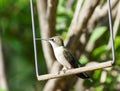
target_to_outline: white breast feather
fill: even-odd
[[[54,49],[54,53],[56,58],[58,62],[67,68],[69,68],[70,70],[71,66],[70,63],[67,61],[63,54],[64,48],[62,47],[58,47]]]

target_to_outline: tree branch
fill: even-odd
[[[73,88],[74,85],[77,80],[77,77],[75,76],[69,76],[67,77],[63,77],[59,79],[54,79],[48,80],[47,85],[46,83],[45,87],[43,91],[68,91]],[[72,80],[69,79],[73,78],[72,79]]]
[[[56,33],[55,27],[56,21],[56,12],[57,8],[58,0],[53,0],[55,1],[51,0],[46,1],[48,0],[37,0],[37,4],[38,8],[39,19],[41,31],[41,37],[44,38],[48,39],[49,38],[55,35]],[[55,57],[54,57],[52,48],[51,48],[50,44],[43,41],[42,40],[43,51],[45,55],[44,55],[45,57],[48,70],[50,73],[50,70],[54,61],[55,61]]]
[[[85,43],[87,43],[85,47],[86,47],[85,50],[86,52],[91,53],[94,48],[95,48],[95,44],[97,41],[93,42],[95,43],[88,42]],[[118,7],[115,7],[112,9],[112,18],[113,20],[116,14],[117,8]],[[106,16],[102,17],[102,14],[100,18],[99,16],[98,19],[103,19],[108,16],[107,15],[106,13]],[[92,32],[93,31],[89,32],[89,35],[87,40],[88,40],[90,36],[92,33]],[[94,30],[94,29],[97,24],[97,22],[93,28],[91,29]],[[115,4],[117,6],[117,4],[113,3],[111,4]],[[105,11],[107,12],[107,10]],[[89,31],[91,30],[87,30]],[[116,0],[116,2],[117,2],[117,1]],[[102,11],[101,10],[101,12],[102,12]],[[95,22],[94,21],[94,23],[95,23]],[[91,25],[92,25],[92,24],[91,23]],[[107,27],[108,27],[108,26],[107,25]],[[101,38],[102,38],[102,37],[101,36]],[[99,39],[100,39],[100,38],[99,37]],[[98,45],[97,44],[97,46],[98,46]]]
[[[88,23],[88,26],[87,27],[89,31],[89,33],[91,33],[97,24],[97,22],[101,20],[103,18],[107,16],[108,12],[107,13],[108,9],[107,2],[102,8],[99,6],[98,6],[90,19]],[[111,2],[111,6],[112,10],[113,10],[115,6],[116,6],[119,1],[117,0],[112,0]]]
[[[78,57],[83,53],[86,51],[86,52],[90,53],[94,48],[95,43],[91,44],[92,43],[88,43],[88,41],[92,33],[99,21],[106,17],[107,17],[107,4],[105,4],[101,9],[100,5],[97,6],[92,16],[89,20],[87,26],[88,27],[84,30],[87,31],[81,35],[79,44],[78,45],[79,52],[78,50],[77,53]],[[113,18],[114,16],[114,12],[116,12],[116,7],[114,7],[118,4],[118,0],[112,0],[111,5]],[[80,46],[82,47],[79,47]]]
[[[1,39],[0,40],[0,89],[2,89],[6,91],[8,91],[8,88],[5,74],[4,65],[2,52],[2,48]]]
[[[95,0],[91,2],[91,0],[87,0],[84,4],[82,9],[81,10],[78,23],[75,28],[76,29],[69,29],[68,36],[69,39],[66,40],[66,44],[67,48],[68,48],[72,51],[71,52],[75,53],[74,52],[76,48],[77,44],[79,40],[78,40],[80,36],[83,31],[82,30],[87,24],[88,20],[91,16],[95,8],[99,1],[100,0]],[[76,46],[74,45],[75,43],[76,45]]]
[[[58,2],[58,0],[48,0],[47,5],[47,17],[49,30],[51,34],[51,36],[54,36],[56,32],[55,26],[56,24],[56,14]]]
[[[78,23],[78,20],[80,12],[82,6],[83,0],[78,0],[77,3],[76,9],[72,20],[69,28],[69,31],[73,31],[76,27]]]

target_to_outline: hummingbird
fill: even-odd
[[[63,67],[62,71],[63,70],[65,72],[70,69],[74,68],[78,68],[79,67],[78,63],[79,64],[77,60],[76,59],[68,49],[64,46],[63,39],[59,36],[54,36],[54,37],[47,39],[40,39],[43,40],[48,41],[51,45],[53,49],[54,54],[57,60]],[[83,79],[87,79],[90,77],[86,74],[88,73],[83,72],[83,73],[76,74],[77,76]]]

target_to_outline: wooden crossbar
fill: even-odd
[[[95,64],[88,66],[77,68],[68,70],[64,73],[65,72],[60,72],[60,74],[56,73],[47,74],[39,76],[37,78],[39,81],[51,79],[58,78],[66,76],[73,75],[79,73],[91,71],[103,68],[111,67],[112,65],[112,61],[106,61],[108,62],[104,62],[96,64]]]

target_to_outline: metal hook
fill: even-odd
[[[37,55],[37,50],[35,49],[37,49],[36,45],[36,41],[35,30],[34,17],[33,5],[33,1],[31,0],[30,1],[30,5],[31,13],[32,25],[33,38],[34,50],[35,63],[36,75],[38,79],[39,73],[38,72],[38,68]]]
[[[111,40],[112,50],[112,57],[113,57],[112,62],[113,66],[115,63],[115,58],[116,60],[115,56],[114,43],[113,28],[112,25],[112,20],[111,7],[110,0],[107,0],[108,6],[108,11],[109,21],[110,33]]]

